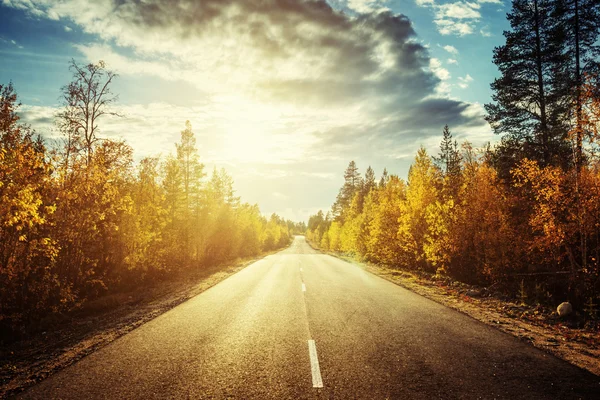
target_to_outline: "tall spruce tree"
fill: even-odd
[[[579,169],[583,161],[582,151],[584,131],[582,125],[582,87],[585,74],[599,73],[600,67],[599,61],[600,49],[598,42],[600,35],[600,0],[557,0],[554,12],[554,17],[558,22],[558,28],[563,39],[563,52],[564,60],[559,71],[560,79],[559,83],[564,96],[565,102],[569,110],[573,110],[569,119],[573,121],[572,125],[576,128],[574,162]]]
[[[433,159],[442,171],[444,179],[443,190],[443,196],[457,197],[461,180],[461,167],[462,159],[457,141],[453,139],[452,134],[447,124],[445,125],[443,131],[443,137],[440,146],[440,152],[438,156]]]
[[[332,212],[336,220],[343,221],[345,213],[349,207],[356,192],[361,189],[363,182],[355,162],[351,160],[344,174],[344,184],[340,190],[333,206],[332,207]]]
[[[383,188],[389,182],[390,178],[388,174],[387,168],[384,168],[382,175],[379,182],[379,188]]]
[[[203,172],[204,166],[199,160],[199,155],[196,146],[196,141],[190,121],[185,121],[185,128],[181,133],[181,141],[176,144],[178,169],[182,184],[181,191],[183,195],[183,202],[182,227],[183,243],[185,246],[185,262],[189,264],[189,255],[191,251],[192,231],[194,226],[199,227],[200,221],[202,202],[201,180],[206,174]]]
[[[440,146],[440,152],[438,157],[434,157],[435,162],[442,170],[445,176],[452,175],[457,175],[460,171],[461,157],[457,141],[453,140],[453,136],[447,124],[443,129],[443,137]]]
[[[564,121],[566,107],[556,82],[561,76],[557,73],[563,60],[560,30],[552,16],[554,1],[548,0],[513,0],[511,12],[507,16],[512,30],[503,32],[506,39],[506,45],[495,48],[493,61],[499,68],[502,75],[491,83],[493,103],[486,104],[487,119],[495,133],[510,136],[512,140],[504,140],[504,144],[517,145],[521,149],[509,151],[538,161],[546,165],[559,163],[570,154],[565,138],[567,131]]]
[[[365,175],[363,188],[364,196],[365,198],[373,188],[374,189],[377,186],[374,171],[370,165],[366,170]]]
[[[180,143],[176,143],[177,159],[179,163],[183,181],[183,190],[185,201],[185,206],[188,211],[191,208],[193,195],[199,190],[200,181],[205,175],[203,171],[204,165],[199,162],[199,158],[198,151],[196,147],[196,141],[190,121],[185,121],[185,129],[181,133],[181,139]]]

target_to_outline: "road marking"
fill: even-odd
[[[305,292],[306,292],[306,287],[305,283],[302,283],[302,291]]]
[[[323,388],[323,383],[321,375],[315,342],[314,340],[308,340],[309,352],[310,359],[311,363],[311,367],[313,387],[316,388]]]

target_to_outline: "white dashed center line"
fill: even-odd
[[[315,341],[309,338],[308,342],[310,362],[311,364],[311,369],[313,388],[323,388],[323,383],[319,365]],[[306,292],[306,286],[303,280],[302,275],[303,269],[304,268],[300,267],[300,277],[302,281],[301,288],[302,286],[302,292]],[[306,299],[304,295],[305,314],[306,312]],[[309,331],[308,332],[310,338],[310,329],[307,325]]]
[[[315,388],[323,388],[323,383],[320,371],[319,363],[317,353],[315,342],[314,340],[308,340],[309,353],[311,365],[312,379],[314,389]]]

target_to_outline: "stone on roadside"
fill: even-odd
[[[472,289],[473,290],[468,290],[466,293],[467,296],[472,297],[480,297],[483,295],[483,291],[482,290]]]
[[[557,308],[557,312],[560,317],[565,317],[569,315],[573,312],[573,308],[571,304],[568,302],[562,302]]]

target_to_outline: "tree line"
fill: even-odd
[[[275,214],[265,219],[257,206],[242,202],[235,194],[232,179],[223,168],[206,171],[200,159],[191,123],[186,122],[175,152],[164,157],[146,157],[136,164],[133,159],[133,149],[125,142],[101,138],[99,124],[106,115],[117,115],[112,106],[117,97],[110,90],[115,76],[103,63],[82,65],[72,62],[70,68],[74,79],[61,90],[63,106],[56,116],[56,126],[61,134],[60,142],[47,144],[32,128],[19,120],[19,102],[12,84],[0,85],[0,331],[7,333],[22,330],[27,323],[48,313],[65,311],[113,290],[165,279],[177,274],[227,262],[239,257],[249,257],[285,246],[290,242],[292,234],[303,230],[302,225],[287,221]]]
[[[502,136],[497,145],[476,149],[467,141],[459,145],[446,125],[438,154],[432,158],[423,147],[418,151],[406,181],[385,171],[378,182],[370,166],[363,175],[352,161],[344,173],[344,183],[330,212],[320,212],[309,219],[307,237],[312,244],[326,250],[350,254],[367,261],[446,276],[472,284],[493,285],[509,293],[528,292],[531,300],[554,304],[569,299],[577,306],[598,304],[600,289],[600,163],[597,143],[600,114],[599,54],[600,3],[593,0],[514,0],[508,17],[512,29],[503,33],[507,43],[495,49],[493,59],[501,74],[492,84],[493,102],[486,105],[487,119],[494,131]]]

